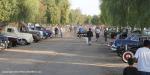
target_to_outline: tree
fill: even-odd
[[[125,26],[129,26],[133,28],[136,27],[140,27],[142,29],[145,27],[149,27],[150,9],[149,10],[150,5],[150,1],[148,0],[143,0],[145,1],[139,0],[102,0],[102,4],[100,8],[102,12],[101,16],[100,17],[102,23],[108,25],[123,27]]]
[[[100,20],[99,16],[95,15],[94,15],[91,20],[91,23],[94,25],[99,25],[100,24]]]
[[[68,0],[61,0],[60,3],[59,7],[61,12],[61,16],[60,21],[61,24],[65,24],[69,23],[69,11],[70,7],[69,9],[70,5]]]
[[[72,24],[84,24],[86,19],[86,16],[82,14],[80,9],[73,9],[75,10],[71,10],[69,16],[69,23]]]
[[[13,18],[15,14],[17,9],[16,10],[17,5],[16,7],[17,1],[15,0],[1,0],[0,3],[0,22],[4,22],[11,21]]]
[[[31,22],[35,22],[36,18],[36,16],[37,16],[39,12],[39,8],[40,2],[39,0],[17,0],[18,2],[18,12],[19,10],[18,16],[18,20],[22,21]]]
[[[88,15],[89,16],[86,16],[85,20],[86,18],[85,23],[86,24],[92,24],[91,20],[92,22],[92,16]]]
[[[37,16],[36,17],[36,22],[43,23],[47,23],[46,18],[46,12],[47,8],[46,1],[44,0],[40,0],[39,5],[39,12]]]
[[[46,0],[47,6],[47,13],[46,14],[48,23],[55,24],[67,24],[69,21],[68,17],[69,19],[69,6],[70,8],[69,1],[67,0]]]

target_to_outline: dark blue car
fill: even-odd
[[[113,43],[111,47],[112,52],[113,51],[117,51],[118,48],[123,47],[126,45],[135,45],[139,44],[140,41],[139,40],[141,35],[137,34],[133,34],[129,35],[126,39],[116,39]]]
[[[46,40],[47,38],[52,36],[52,31],[48,30],[47,31],[44,27],[38,26],[34,28],[39,31],[41,31],[43,32],[43,35]]]

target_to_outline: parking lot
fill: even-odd
[[[34,43],[30,45],[25,46],[21,46],[10,49],[5,50],[7,51],[2,51],[0,54],[0,75],[121,75],[122,73],[123,68],[126,67],[126,63],[125,65],[121,60],[120,57],[117,56],[116,53],[111,52],[104,42],[104,38],[102,36],[98,42],[93,42],[92,46],[89,46],[85,44],[85,39],[83,38],[79,39],[75,37],[69,33],[67,33],[64,38],[56,38],[48,39],[41,41],[38,43]]]

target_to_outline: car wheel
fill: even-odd
[[[37,43],[39,41],[37,37],[35,35],[33,38],[35,43]]]
[[[122,56],[122,58],[123,62],[127,63],[129,58],[133,58],[134,56],[134,54],[130,51],[126,51],[128,52],[124,52]]]
[[[21,39],[20,42],[21,45],[27,45],[28,44],[26,40],[25,39]]]
[[[47,39],[49,37],[45,36],[44,35],[43,39]]]
[[[38,43],[39,40],[35,39],[34,38],[34,42],[37,43]]]
[[[16,47],[17,46],[17,42],[13,42],[12,45],[12,47]]]
[[[9,48],[13,47],[13,43],[11,42],[8,43],[8,48]]]

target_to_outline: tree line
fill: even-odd
[[[143,29],[145,27],[150,27],[150,0],[99,0],[103,2],[102,3],[100,7],[101,13],[100,19],[101,23],[107,25],[120,27],[124,27],[128,26],[132,28],[133,30],[134,28],[135,27]]]
[[[80,9],[70,9],[70,4],[69,0],[1,0],[0,3],[0,22],[8,22],[6,23],[13,22],[18,22],[23,21],[27,23],[29,22],[34,23],[40,23],[56,25],[59,24],[65,25],[66,24],[94,24],[96,25],[100,23],[96,21],[99,19],[99,16],[97,16],[83,15]]]

